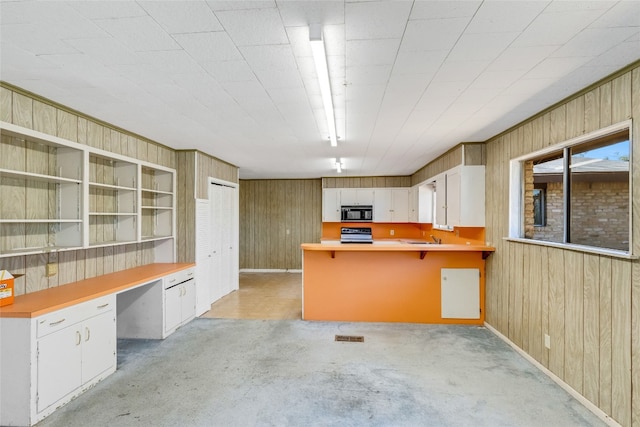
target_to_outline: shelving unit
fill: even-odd
[[[0,257],[155,241],[157,261],[172,262],[175,257],[175,170],[80,144],[4,122],[0,122]]]
[[[92,153],[89,158],[89,246],[98,246],[137,242],[137,172],[138,164]]]
[[[54,141],[32,138],[13,132],[6,131],[3,126],[0,147],[0,256],[18,255],[27,253],[52,251],[81,248],[83,244],[82,213],[83,193],[82,189],[83,165],[83,151],[76,148],[63,145]]]
[[[175,177],[173,172],[159,169],[144,165],[141,169],[141,218],[142,224],[141,228],[142,240],[146,241],[160,239],[164,239],[171,236],[174,228],[174,194],[173,190]]]

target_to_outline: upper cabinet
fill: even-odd
[[[340,189],[334,188],[330,188],[326,189],[323,189],[322,210],[322,222],[341,222],[341,203],[340,198],[341,194]]]
[[[340,195],[341,205],[374,205],[374,188],[340,188]]]
[[[374,211],[374,222],[397,222],[404,223],[409,222],[409,188],[375,188]]]
[[[455,226],[484,227],[485,223],[485,208],[484,204],[485,198],[485,166],[458,166],[429,179],[423,185],[428,190],[424,191],[424,195],[419,204],[433,202],[433,212],[431,216],[431,221],[436,226],[451,228]]]
[[[172,239],[175,234],[175,170],[80,144],[0,121],[1,140],[0,145],[0,257],[63,250],[78,249],[141,242],[147,240]],[[162,259],[170,261],[173,257],[173,249],[171,255]]]

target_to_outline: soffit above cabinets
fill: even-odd
[[[530,1],[508,2],[486,1],[209,1],[188,1],[0,2],[0,79],[176,149],[197,149],[239,166],[241,178],[303,178],[335,175],[331,159],[342,158],[345,176],[408,175],[461,141],[483,141],[640,58],[640,1]],[[308,38],[308,24],[319,24],[323,27],[339,143],[337,148],[329,147],[327,125]]]

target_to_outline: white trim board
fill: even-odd
[[[302,273],[302,269],[240,269],[239,272],[242,273]]]

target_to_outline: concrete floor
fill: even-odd
[[[489,331],[480,327],[434,325],[307,322],[296,320],[269,321],[255,320],[196,319],[165,340],[125,340],[119,342],[119,365],[116,373],[38,424],[43,426],[281,426],[602,426],[601,421]],[[365,343],[334,342],[335,334],[364,335]]]

